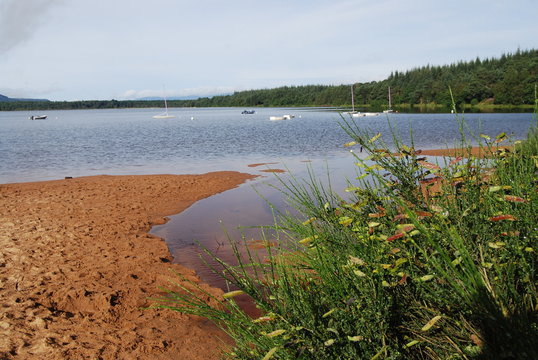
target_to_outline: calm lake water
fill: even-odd
[[[264,176],[232,190],[198,202],[182,213],[172,217],[169,223],[154,228],[153,233],[165,238],[176,261],[197,270],[204,281],[223,287],[219,279],[204,267],[198,256],[198,241],[222,256],[229,257],[230,251],[223,228],[234,238],[260,239],[259,231],[250,229],[237,230],[238,226],[246,227],[273,223],[272,210],[253,188],[279,207],[286,207],[279,192],[264,184],[274,181],[274,175],[261,171],[270,168],[285,169],[300,177],[307,176],[307,164],[323,177],[329,168],[336,191],[345,188],[345,178],[352,178],[355,173],[352,156],[342,145],[351,140],[340,127],[341,116],[335,112],[312,109],[257,109],[254,115],[241,115],[242,109],[232,108],[169,109],[176,119],[152,119],[161,109],[85,110],[69,111],[47,111],[47,120],[29,121],[28,116],[41,114],[25,112],[0,112],[0,183],[20,182],[59,179],[70,176],[167,173],[172,174],[202,173],[221,170],[235,170]],[[380,132],[388,139],[390,134],[389,123],[399,131],[405,142],[412,128],[416,148],[428,149],[453,146],[459,138],[458,122],[453,114],[384,114],[379,116],[356,119],[357,124],[375,133]],[[502,132],[512,134],[514,139],[524,138],[530,126],[535,123],[532,114],[511,113],[507,114],[465,114],[465,120],[470,131],[494,136]],[[292,120],[270,121],[269,116],[279,116],[290,113],[296,117]],[[276,163],[257,167],[247,167],[256,163]]]

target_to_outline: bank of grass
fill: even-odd
[[[411,144],[401,144],[394,138],[396,151],[387,149],[381,134],[367,134],[353,123],[344,121],[342,125],[353,139],[347,146],[351,149],[361,149],[369,155],[367,159],[356,158],[360,176],[348,189],[350,199],[342,199],[312,176],[309,182],[282,183],[283,191],[302,214],[301,218],[278,214],[277,246],[267,247],[267,256],[260,260],[253,252],[241,257],[239,246],[233,242],[239,265],[222,264],[226,270],[221,275],[239,290],[227,293],[216,308],[207,305],[207,298],[213,296],[196,297],[186,288],[172,288],[159,306],[211,319],[235,340],[235,347],[226,353],[225,357],[243,359],[538,359],[538,310],[536,278],[536,258],[538,231],[538,131],[532,128],[525,142],[516,143],[513,151],[497,150],[497,146],[508,142],[506,135],[500,134],[495,138],[477,136],[495,155],[490,158],[446,158],[437,163],[421,157]],[[235,303],[234,296],[247,293],[263,314],[254,319],[246,315]]]

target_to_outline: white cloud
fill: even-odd
[[[492,5],[486,0],[454,0],[450,2],[438,0],[296,0],[253,1],[245,0],[153,0],[150,5],[145,0],[0,0],[0,86],[16,90],[16,97],[47,97],[53,100],[159,97],[163,96],[162,83],[166,86],[166,96],[210,96],[235,90],[318,83],[332,83],[381,80],[395,70],[403,71],[429,63],[441,65],[478,56],[498,56],[503,53],[533,47],[538,29],[534,16],[538,7],[536,0],[519,0],[519,6],[499,0],[490,0]]]
[[[31,38],[32,36],[39,28],[43,24],[47,21],[47,14],[54,7],[62,3],[64,0],[3,0],[0,3],[0,53],[4,53]]]

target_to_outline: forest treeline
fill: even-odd
[[[428,65],[405,71],[394,71],[386,80],[353,84],[355,102],[358,106],[376,110],[386,108],[388,104],[388,90],[390,86],[393,108],[403,110],[414,107],[434,109],[450,107],[453,98],[458,107],[493,107],[497,106],[530,107],[534,104],[534,88],[538,81],[538,50],[531,50],[518,50],[514,53],[503,54],[500,58],[477,59],[470,61],[462,61],[448,65],[438,66]],[[288,86],[270,89],[249,90],[236,92],[232,94],[188,100],[168,100],[169,106],[174,107],[339,107],[351,107],[351,84],[347,85],[322,85]],[[0,110],[38,110],[161,107],[162,101],[129,100],[125,101],[109,100],[68,101],[36,102],[32,101],[0,102]]]

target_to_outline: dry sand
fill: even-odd
[[[151,225],[165,222],[165,216],[180,212],[198,200],[236,186],[254,176],[232,172],[219,172],[200,175],[100,176],[41,182],[0,185],[0,307],[0,359],[217,359],[224,335],[206,320],[167,310],[141,310],[150,304],[149,298],[158,294],[158,286],[166,285],[173,269],[197,281],[193,271],[172,263],[166,244],[161,239],[148,234]],[[222,291],[202,285],[216,295]]]

